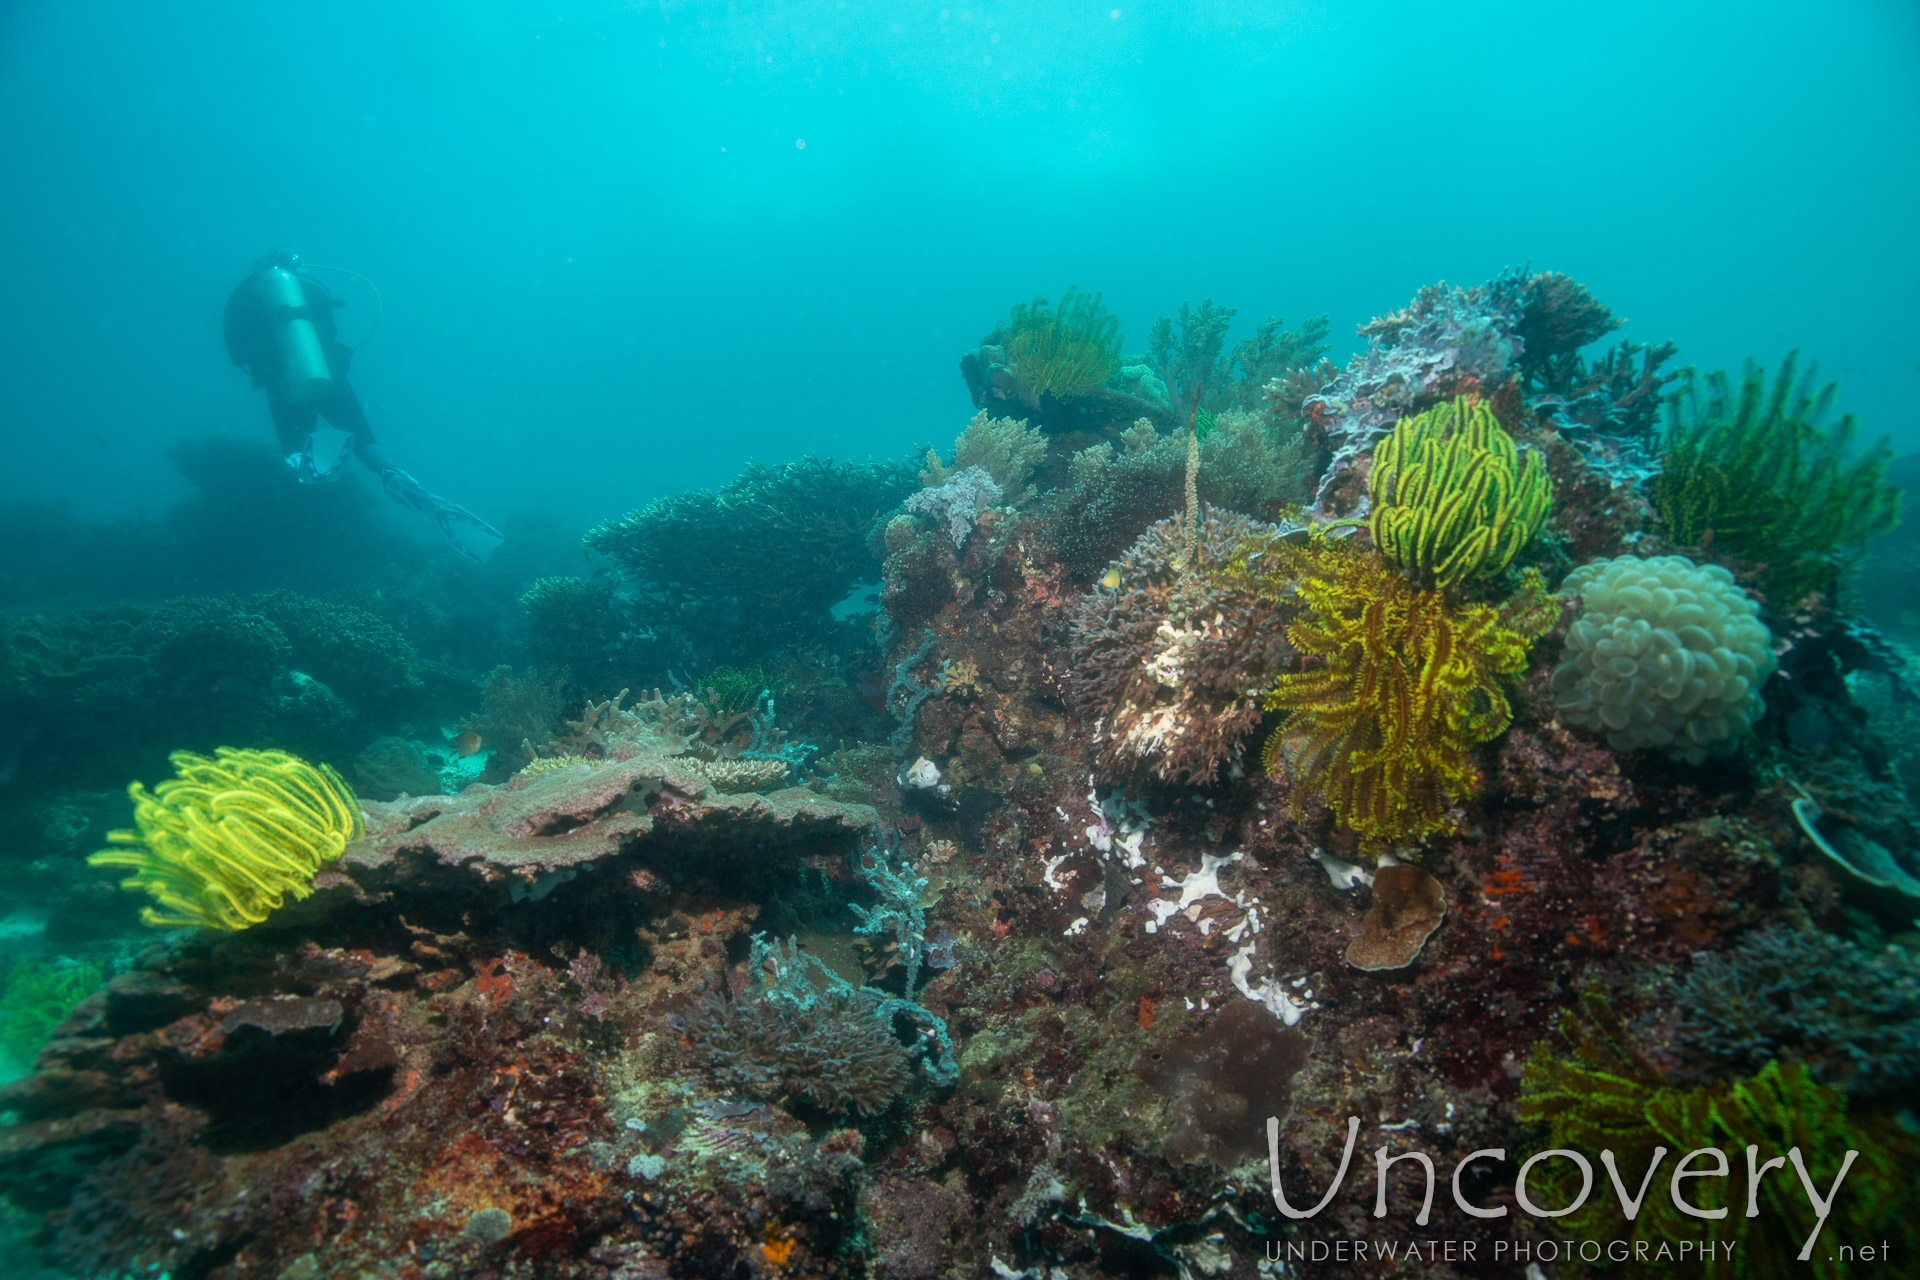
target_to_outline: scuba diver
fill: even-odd
[[[271,417],[287,462],[302,483],[320,483],[337,477],[350,451],[378,477],[387,494],[431,521],[449,547],[482,564],[503,535],[491,525],[460,506],[430,492],[393,463],[375,440],[363,409],[346,376],[354,349],[339,341],[333,310],[342,305],[293,255],[271,250],[232,292],[226,304],[223,327],[230,359],[251,376],[255,388],[265,388]]]

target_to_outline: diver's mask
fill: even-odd
[[[308,437],[300,451],[287,455],[285,460],[302,484],[323,483],[337,478],[352,450],[353,436],[349,433],[327,425],[315,429]]]

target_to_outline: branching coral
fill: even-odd
[[[1063,293],[1057,306],[1050,307],[1045,297],[1036,298],[1032,304],[1016,304],[1009,320],[998,333],[1012,374],[1033,396],[1050,395],[1063,400],[1084,394],[1106,382],[1120,368],[1122,340],[1117,317],[1105,308],[1100,293],[1087,294],[1070,287]]]
[[[1564,662],[1554,672],[1551,686],[1561,722],[1603,733],[1616,751],[1654,748],[1695,765],[1736,751],[1763,708],[1759,690],[1776,666],[1768,629],[1758,621],[1756,607],[1720,565],[1698,566],[1682,556],[1596,560],[1570,574],[1561,594],[1580,597],[1582,609],[1567,633]]]
[[[1893,452],[1886,440],[1855,454],[1856,420],[1848,414],[1825,426],[1837,389],[1833,383],[1816,389],[1817,365],[1798,371],[1795,354],[1788,354],[1771,380],[1750,361],[1737,391],[1723,372],[1712,375],[1704,386],[1693,376],[1669,402],[1668,427],[1661,444],[1661,469],[1647,488],[1668,539],[1764,566],[1764,585],[1771,607],[1781,611],[1816,590],[1832,596],[1850,563],[1870,537],[1891,527],[1898,519],[1901,497],[1885,476]]]
[[[1204,572],[1182,573],[1174,565],[1184,549],[1182,517],[1157,522],[1113,565],[1108,581],[1077,602],[1072,614],[1071,689],[1074,702],[1093,723],[1099,762],[1121,777],[1144,765],[1161,779],[1207,784],[1259,720],[1269,674],[1288,656],[1278,603],[1263,593],[1221,586]],[[1221,565],[1244,540],[1280,532],[1241,515],[1207,508],[1197,530],[1197,569]]]
[[[1512,713],[1502,684],[1523,671],[1530,644],[1554,625],[1559,612],[1536,572],[1523,573],[1522,589],[1502,607],[1453,605],[1441,591],[1418,588],[1376,554],[1318,536],[1303,544],[1275,538],[1244,541],[1218,576],[1219,583],[1279,601],[1296,594],[1305,612],[1286,633],[1294,648],[1313,663],[1307,670],[1281,673],[1267,698],[1267,708],[1289,713],[1268,743],[1264,758],[1270,770],[1284,765],[1293,782],[1289,805],[1300,816],[1311,798],[1324,799],[1340,820],[1367,841],[1409,840],[1453,828],[1450,808],[1470,798],[1480,781],[1470,753],[1506,730]]]
[[[1612,1151],[1624,1185],[1651,1184],[1637,1214],[1628,1222],[1601,1186],[1555,1226],[1568,1234],[1656,1241],[1707,1236],[1709,1261],[1682,1272],[1709,1280],[1769,1280],[1804,1274],[1834,1280],[1849,1273],[1829,1244],[1899,1236],[1904,1257],[1914,1233],[1901,1218],[1906,1182],[1897,1152],[1875,1131],[1850,1121],[1845,1097],[1814,1082],[1804,1065],[1768,1062],[1754,1077],[1685,1091],[1670,1087],[1605,1000],[1589,994],[1580,1015],[1560,1018],[1556,1046],[1544,1042],[1529,1060],[1522,1082],[1521,1117],[1551,1126],[1550,1147],[1590,1153]],[[1751,1145],[1769,1163],[1793,1150],[1824,1195],[1837,1188],[1830,1220],[1816,1220],[1798,1179],[1781,1172],[1750,1186],[1749,1163],[1734,1155],[1725,1180],[1708,1176],[1690,1184],[1658,1173],[1657,1162],[1708,1147],[1736,1152]],[[1582,1174],[1564,1158],[1544,1164],[1529,1191],[1536,1203],[1559,1208],[1573,1203]],[[1684,1215],[1667,1192],[1670,1182],[1698,1208],[1721,1213]],[[1814,1242],[1809,1261],[1800,1261],[1807,1242]],[[1842,1161],[1851,1161],[1841,1188]]]
[[[872,580],[878,567],[866,541],[875,520],[919,486],[912,469],[900,464],[838,464],[809,457],[777,468],[754,463],[722,489],[675,493],[588,532],[586,546],[609,557],[637,590],[630,606],[636,625],[684,635],[707,660],[749,660],[792,641],[809,627],[827,627],[830,609],[855,581]]]
[[[1680,1041],[1703,1059],[1750,1070],[1775,1057],[1805,1062],[1816,1079],[1859,1096],[1898,1097],[1920,1083],[1920,965],[1909,953],[1892,948],[1876,956],[1850,942],[1818,933],[1778,927],[1755,933],[1730,951],[1702,957],[1676,990]]]
[[[1374,452],[1370,481],[1373,502],[1371,529],[1375,544],[1390,562],[1444,588],[1503,572],[1545,521],[1552,493],[1539,452],[1530,450],[1522,463],[1513,442],[1484,400],[1462,397],[1401,421]]]
[[[180,751],[170,757],[179,777],[161,783],[150,793],[137,781],[129,787],[137,830],[115,830],[106,837],[115,846],[90,856],[91,865],[132,868],[122,887],[148,892],[160,905],[143,909],[142,919],[152,927],[208,927],[237,931],[263,921],[287,896],[306,897],[314,874],[364,832],[362,814],[350,787],[327,765],[314,766],[282,752],[222,748],[211,758]]]

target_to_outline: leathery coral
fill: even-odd
[[[1071,694],[1079,709],[1096,719],[1095,738],[1100,764],[1118,775],[1143,765],[1164,780],[1209,784],[1242,737],[1258,723],[1268,674],[1288,656],[1277,599],[1215,582],[1203,572],[1175,570],[1174,561],[1184,551],[1182,516],[1156,522],[1122,555],[1095,589],[1075,606],[1072,616]],[[1247,538],[1279,535],[1279,529],[1234,513],[1206,507],[1195,540],[1197,568],[1220,563]]]

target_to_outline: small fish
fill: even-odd
[[[453,739],[451,744],[457,755],[463,758],[470,757],[477,753],[481,748],[483,744],[481,736],[472,730],[466,730]]]
[[[1117,589],[1121,584],[1121,575],[1120,570],[1116,567],[1108,570],[1099,581],[1100,586],[1109,589]]]

